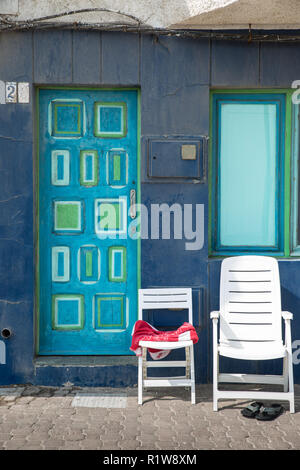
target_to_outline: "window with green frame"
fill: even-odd
[[[299,157],[299,106],[292,104],[292,90],[237,90],[215,91],[211,92],[211,104],[210,183],[210,256],[225,256],[250,253],[265,254],[276,256],[300,256],[300,205],[298,201],[300,190],[298,183],[300,172],[298,163]]]

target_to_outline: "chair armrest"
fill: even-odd
[[[218,320],[220,316],[220,312],[218,311],[213,311],[210,313],[210,317],[212,320],[216,319]]]
[[[293,314],[291,312],[285,311],[280,312],[282,313],[282,318],[285,320],[293,320]]]

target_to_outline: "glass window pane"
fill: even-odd
[[[258,246],[271,247],[276,245],[276,155],[276,143],[277,139],[276,124],[276,104],[266,103],[222,102],[220,112],[219,147],[219,232],[220,246]]]

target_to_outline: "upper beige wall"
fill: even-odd
[[[176,27],[181,28],[247,28],[250,22],[253,28],[300,28],[300,0],[137,0],[50,0],[0,0],[0,13],[12,15],[15,20],[28,20],[41,17],[55,15],[63,12],[89,8],[104,8],[124,13],[136,17],[143,23],[156,28]],[[57,22],[77,22],[90,23],[117,22],[136,23],[133,19],[113,13],[97,12],[86,12],[50,20]]]
[[[217,2],[224,4],[215,7],[209,11],[200,11],[184,21],[178,22],[178,26],[182,27],[193,28],[211,27],[216,28],[220,26],[225,27],[244,28],[251,24],[251,28],[279,28],[277,29],[293,28],[298,29],[300,26],[300,0],[234,0],[225,2]],[[207,3],[217,3],[215,2],[204,2]]]

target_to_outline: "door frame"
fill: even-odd
[[[104,91],[136,91],[137,93],[137,184],[136,186],[137,190],[136,201],[138,205],[141,203],[141,91],[139,87],[107,87],[91,86],[87,87],[83,86],[72,86],[68,85],[64,86],[36,85],[34,92],[34,96],[35,102],[34,107],[35,111],[34,134],[33,177],[33,203],[34,215],[33,219],[34,231],[34,306],[33,310],[34,318],[34,355],[39,357],[40,300],[40,282],[39,259],[40,238],[39,237],[39,186],[40,182],[39,177],[39,126],[40,122],[39,117],[39,93],[41,89],[59,90]],[[138,300],[138,290],[141,286],[141,239],[140,235],[137,239],[137,290],[136,294]],[[136,312],[136,321],[138,317],[138,312]],[[127,355],[131,355],[129,351]],[[139,216],[139,211],[136,212]]]

